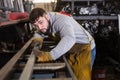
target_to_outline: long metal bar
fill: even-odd
[[[57,70],[65,67],[65,63],[41,63],[39,64],[35,64],[35,65],[33,69],[36,70],[49,70],[47,69],[52,70]]]
[[[119,34],[120,36],[120,13],[118,16],[118,24]]]
[[[55,78],[49,79],[51,78],[46,79],[42,78],[43,79],[30,79],[33,80],[74,80],[71,78]],[[14,80],[19,80],[17,79],[11,79]]]
[[[0,71],[0,80],[8,80],[7,77],[12,70],[14,66],[18,60],[24,52],[29,46],[31,43],[33,38],[31,38],[18,52],[13,56],[5,66],[4,65]]]
[[[33,73],[33,68],[35,61],[35,56],[33,52],[32,52],[29,59],[28,60],[26,65],[21,75],[19,80],[30,80],[31,79],[32,71]]]
[[[13,2],[13,4],[15,11],[21,11],[19,9],[18,2],[19,1],[15,0]]]
[[[24,12],[23,1],[24,0],[17,0],[19,5],[20,11],[23,12]]]
[[[4,4],[4,7],[8,7],[7,4],[7,0],[3,0]]]
[[[38,63],[34,64],[33,70],[58,70],[64,68],[66,67],[64,66],[66,66],[64,62],[60,62],[62,63]],[[22,63],[16,66],[19,66],[19,70],[22,70],[26,64],[24,63]]]
[[[119,33],[118,40],[118,45],[119,49],[118,47],[119,58],[118,56],[119,59],[117,60],[120,60],[120,14],[118,14],[118,29]]]
[[[7,0],[7,4],[9,8],[12,8],[12,5],[11,0]]]
[[[73,0],[76,1],[104,1],[102,0]],[[72,0],[60,0],[63,1],[74,1]]]
[[[31,79],[34,80],[74,80],[71,78],[53,78],[51,79]]]
[[[110,19],[114,20],[117,20],[118,18],[118,16],[116,15],[111,16],[99,15],[101,16],[97,15],[95,16],[91,16],[87,15],[89,16],[73,16],[74,19],[79,20],[93,20],[97,19],[104,20],[112,20]]]
[[[77,79],[74,73],[73,72],[73,71],[68,63],[68,62],[65,57],[64,55],[63,58],[63,59],[66,64],[67,67],[69,72],[70,72],[70,74],[72,78],[72,80],[77,80]]]
[[[0,0],[0,8],[3,7],[4,7],[4,1],[2,0]]]

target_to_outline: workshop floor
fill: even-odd
[[[110,66],[104,66],[103,68],[101,67],[97,67],[93,69],[92,74],[92,80],[120,80],[120,76],[119,78],[120,72],[118,74],[117,70],[116,72],[115,69],[114,69]]]
[[[117,65],[112,64],[107,61],[108,62],[104,61],[106,62],[102,62],[96,61],[93,67],[92,74],[92,80],[120,80],[120,67]]]

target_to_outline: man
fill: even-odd
[[[36,8],[32,10],[29,16],[29,19],[31,23],[35,25],[38,30],[39,30],[41,34],[37,33],[36,32],[34,36],[35,38],[34,42],[35,41],[43,42],[42,38],[44,38],[44,35],[48,35],[53,34],[52,36],[55,41],[56,39],[56,37],[60,36],[60,40],[55,48],[54,48],[49,52],[39,51],[35,51],[35,54],[38,53],[37,55],[38,61],[43,62],[48,61],[55,60],[59,58],[66,53],[67,53],[68,58],[67,58],[69,63],[75,74],[78,80],[91,80],[91,53],[92,51],[92,55],[95,59],[95,44],[94,40],[90,34],[78,23],[72,17],[64,15],[59,13],[53,12],[49,12],[49,13],[44,10],[45,9],[40,8]],[[92,63],[93,65],[94,60],[92,57]]]

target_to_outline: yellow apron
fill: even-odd
[[[72,48],[68,53],[69,54],[68,61],[72,69],[78,80],[91,80],[91,55],[90,51],[91,53],[90,45],[88,44],[84,45],[86,44],[75,44]]]
[[[91,80],[91,51],[90,44],[80,44],[76,43],[68,52],[68,56],[67,60],[68,58],[68,63],[69,63],[72,69],[78,80]],[[48,36],[51,38],[57,43],[59,42],[60,38],[59,36],[55,36],[53,33],[52,36]]]

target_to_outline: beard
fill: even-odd
[[[48,35],[50,31],[50,26],[51,28],[50,24],[51,26],[50,21],[46,20],[48,21],[48,28],[46,29],[41,30],[41,33],[47,35]]]

